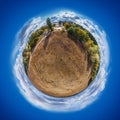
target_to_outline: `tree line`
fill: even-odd
[[[93,80],[97,74],[97,73],[99,69],[100,62],[100,58],[99,47],[95,39],[90,32],[89,32],[81,26],[71,22],[65,22],[64,25],[69,35],[80,41],[83,45],[84,47],[87,51],[89,58],[90,56],[90,61],[91,61],[93,68],[92,66],[92,70],[91,75],[92,73],[91,79]]]

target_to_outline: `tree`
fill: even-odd
[[[64,25],[67,31],[71,26],[70,23],[66,22],[65,21]]]
[[[61,26],[62,22],[63,21],[59,21],[59,26]]]
[[[88,49],[91,45],[92,47],[93,42],[94,41],[89,38],[84,44],[84,46]]]
[[[68,34],[75,36],[74,35],[74,29],[75,28],[71,27],[67,29]]]
[[[86,42],[88,38],[88,36],[85,31],[79,28],[76,28],[77,35],[79,40],[83,42]]]
[[[35,32],[39,35],[38,36],[42,35],[44,31],[41,29],[39,29]]]
[[[91,59],[92,63],[93,63],[97,62],[98,64],[100,60],[99,55],[100,54],[93,54],[92,56],[91,54]]]
[[[47,18],[46,23],[48,27],[51,31],[53,31],[52,24],[50,18]]]

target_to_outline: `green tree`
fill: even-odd
[[[52,24],[50,18],[47,18],[46,23],[48,27],[51,31],[53,31]]]
[[[59,26],[61,26],[62,22],[63,21],[59,21]]]
[[[93,40],[92,40],[89,38],[84,44],[85,48],[87,49],[93,45]]]
[[[88,36],[85,31],[79,28],[76,28],[77,36],[80,41],[85,42],[87,41],[88,37]]]
[[[91,54],[91,59],[92,63],[96,63],[95,62],[99,63],[100,57],[99,59],[99,54],[93,54],[92,56]]]
[[[75,38],[74,29],[71,25],[71,27],[67,29],[68,34],[73,35]]]
[[[66,22],[65,21],[64,25],[67,31],[71,26],[70,23]]]
[[[42,35],[44,31],[41,29],[39,29],[35,32],[37,32],[38,36]]]

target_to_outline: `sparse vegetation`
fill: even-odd
[[[59,21],[59,25],[63,24],[63,26],[61,30],[61,32],[66,32],[67,30],[68,35],[76,39],[83,44],[84,49],[86,50],[90,59],[90,61],[92,65],[91,80],[95,80],[94,79],[99,69],[100,62],[100,58],[99,47],[96,41],[93,36],[92,36],[90,32],[89,32],[81,26],[71,22],[65,22]],[[43,26],[31,34],[31,35],[25,48],[23,52],[23,62],[25,69],[26,72],[28,68],[28,65],[30,57],[31,54],[34,49],[34,48],[38,42],[44,35],[44,33],[47,33],[49,31],[53,31],[55,26],[55,24],[52,24],[50,18],[47,18],[46,23],[46,24],[47,25]]]

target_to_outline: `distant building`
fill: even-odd
[[[52,23],[56,26],[54,27],[59,27],[59,22],[54,22]]]
[[[63,22],[53,22],[53,23],[55,26],[55,28],[53,29],[57,30],[61,30],[63,27]]]

